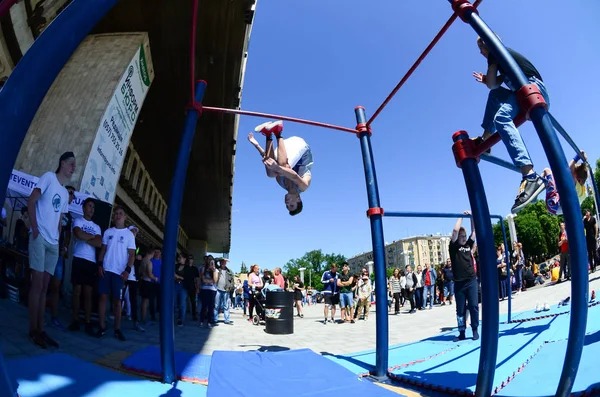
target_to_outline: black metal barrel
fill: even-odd
[[[266,296],[266,311],[265,315],[266,327],[266,332],[270,334],[292,334],[293,332],[294,301],[292,292],[278,291],[269,291]]]

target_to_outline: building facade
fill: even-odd
[[[414,268],[419,265],[423,266],[427,263],[432,264],[435,266],[445,262],[449,256],[448,252],[450,239],[450,235],[424,235],[409,237],[395,241],[385,246],[386,258],[386,268],[397,268],[404,269],[408,264]],[[353,257],[348,260],[351,272],[357,272],[369,262],[373,260],[373,252],[362,253]]]

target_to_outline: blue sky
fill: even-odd
[[[258,2],[250,45],[242,103],[242,109],[281,114],[355,127],[354,107],[362,104],[371,115],[450,16],[451,10],[446,0],[411,3],[394,0],[371,2],[352,0],[287,2],[262,0]],[[480,125],[488,89],[473,80],[472,71],[485,71],[486,61],[479,53],[475,42],[476,33],[459,19],[450,29],[373,125],[372,140],[382,206],[387,210],[449,212],[459,212],[469,207],[462,172],[455,166],[451,148],[451,133],[464,128],[473,136],[481,135]],[[283,202],[284,190],[266,176],[258,154],[246,139],[246,134],[265,119],[241,117],[234,180],[233,216],[231,257],[233,269],[238,269],[242,261],[268,268],[280,266],[312,249],[344,254],[349,257],[371,249],[370,227],[364,211],[368,208],[360,146],[356,137],[348,133],[289,123],[285,124],[284,135],[300,135],[310,144],[314,157],[312,186],[303,195],[304,211],[294,218],[288,215]],[[550,93],[552,112],[579,145],[594,160],[600,157],[600,121],[594,116],[598,110],[600,50],[597,40],[600,35],[600,3],[547,0],[521,0],[487,1],[480,6],[480,15],[502,38],[505,44],[527,56],[541,73]],[[515,173],[482,161],[481,167],[491,212],[504,215],[509,213],[521,178]],[[454,220],[386,219],[384,223],[385,240],[389,242],[410,235],[451,231]],[[528,123],[520,129],[539,172],[548,164],[533,126]],[[507,159],[506,149],[500,144],[492,149],[494,155]],[[564,145],[568,159],[574,154],[568,145]]]

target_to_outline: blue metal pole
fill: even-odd
[[[466,185],[473,217],[473,223],[476,233],[479,250],[479,260],[482,288],[482,322],[481,345],[478,373],[475,395],[479,397],[489,397],[492,393],[498,346],[499,318],[498,283],[496,259],[493,232],[490,220],[490,215],[486,195],[476,159],[468,158],[462,161],[461,167]],[[454,142],[469,139],[468,134],[464,133],[454,137]]]
[[[482,154],[480,157],[481,160],[494,164],[498,165],[509,170],[514,171],[520,174],[521,174],[521,172],[520,168],[509,162],[499,158],[492,156],[488,154]]]
[[[582,354],[586,329],[588,309],[588,290],[589,286],[588,273],[587,252],[580,206],[569,167],[557,136],[553,129],[548,112],[543,108],[536,108],[531,111],[530,116],[542,143],[550,165],[560,196],[561,205],[568,235],[571,267],[571,309],[569,333],[565,359],[557,391],[555,395],[559,397],[565,397],[570,395],[576,377]]]
[[[505,248],[505,259],[507,267],[508,293],[508,316],[507,321],[510,322],[512,318],[512,286],[510,268],[510,257],[509,253],[505,227],[503,218],[499,217],[500,222],[503,236],[503,241]]]
[[[75,0],[61,12],[35,41],[19,62],[0,92],[0,202],[4,202],[8,181],[21,146],[31,123],[48,90],[70,57],[89,32],[112,7],[116,4],[119,0]]]
[[[163,255],[163,262],[161,270],[160,328],[161,358],[163,382],[171,384],[177,380],[175,366],[174,337],[174,268],[178,236],[178,229],[188,164],[193,141],[195,135],[198,118],[198,112],[193,109],[188,109],[175,170],[173,177],[165,224]],[[200,81],[196,83],[195,94],[195,102],[202,102],[207,82]]]
[[[383,217],[389,217],[412,218],[458,218],[462,217],[465,218],[469,218],[472,216],[459,213],[444,213],[422,212],[408,212],[390,211],[386,211]],[[502,219],[501,215],[491,215],[490,218],[497,218]]]
[[[542,143],[555,179],[558,190],[561,194],[561,205],[569,237],[570,259],[572,264],[571,285],[571,298],[572,304],[569,333],[566,355],[556,395],[558,397],[567,397],[571,392],[581,358],[587,321],[587,304],[589,284],[587,274],[587,253],[584,238],[581,211],[571,174],[562,148],[553,127],[551,119],[547,110],[540,106],[531,110],[529,116],[534,125]],[[480,36],[498,60],[508,78],[512,83],[512,87],[515,91],[530,83],[515,61],[501,42],[492,31],[476,13],[470,12],[466,16],[467,21]]]
[[[375,275],[376,297],[376,364],[374,376],[378,378],[382,378],[387,377],[389,344],[388,335],[387,292],[387,280],[385,258],[385,247],[382,218],[382,214],[372,214],[370,217]],[[380,208],[380,202],[375,167],[369,132],[364,131],[359,133],[360,142],[364,168],[369,208]],[[355,113],[357,124],[366,123],[367,121],[364,107],[356,107]]]

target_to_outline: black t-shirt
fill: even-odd
[[[584,218],[583,222],[585,231],[586,239],[591,241],[595,241],[596,231],[595,227],[596,223],[596,219],[594,217],[590,217],[590,219],[588,220]]]
[[[192,265],[190,267],[189,265],[184,268],[183,275],[184,279],[183,283],[185,288],[189,291],[195,291],[196,287],[195,280],[200,277],[199,276],[199,271],[197,267]]]
[[[529,78],[531,77],[535,77],[542,81],[543,81],[540,73],[530,61],[521,54],[509,48],[507,48],[508,51],[515,60],[518,65],[522,70],[525,75]],[[488,66],[491,64],[498,64],[498,69],[499,73],[507,79],[505,72],[502,67],[498,62],[491,52],[490,52],[488,56]]]
[[[447,282],[454,281],[454,276],[453,272],[452,267],[445,267],[442,269],[444,280],[442,281]]]
[[[350,273],[346,274],[344,274],[342,273],[344,272],[340,273],[339,280],[342,282],[348,282],[351,277]],[[347,286],[341,286],[339,292],[342,293],[347,293],[351,292],[351,286],[349,285]]]
[[[474,269],[472,257],[472,249],[474,242],[470,237],[464,245],[460,245],[458,241],[450,242],[449,251],[455,281],[464,281],[472,279],[476,277],[475,269]]]

